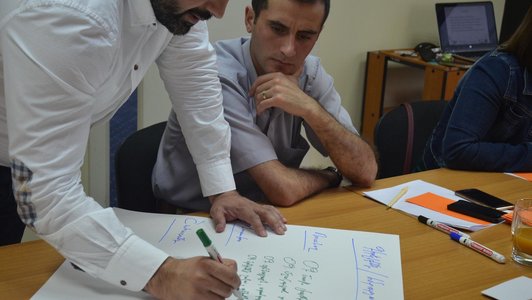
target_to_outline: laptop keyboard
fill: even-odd
[[[481,57],[482,56],[488,52],[484,51],[478,51],[476,52],[461,52],[455,53],[455,55],[469,58],[473,59],[477,59]]]

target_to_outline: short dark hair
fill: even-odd
[[[313,4],[317,2],[321,2],[324,6],[324,16],[321,25],[322,28],[329,14],[330,8],[330,0],[292,0],[290,1],[294,1],[302,3],[308,3]],[[263,9],[267,9],[268,5],[268,0],[252,0],[252,5],[255,15],[255,20],[259,17],[260,13]]]
[[[515,55],[520,63],[526,67],[530,70],[532,70],[532,4],[528,10],[520,25],[516,30],[514,34],[510,38],[510,39],[501,46],[501,51],[509,52]]]

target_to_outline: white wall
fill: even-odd
[[[139,129],[158,122],[166,120],[171,107],[168,96],[164,88],[162,81],[160,80],[157,67],[154,64],[149,70],[139,90],[139,110],[143,112],[139,119]],[[230,0],[223,19],[215,19],[209,20],[209,32],[210,40],[214,41],[222,39],[234,38],[246,34],[244,23],[244,7],[252,1],[242,0]]]
[[[434,6],[435,2],[466,2],[462,0],[336,0],[331,2],[331,11],[314,53],[320,57],[326,69],[335,79],[335,85],[343,99],[343,104],[350,113],[356,126],[360,125],[366,55],[367,51],[382,49],[404,48],[413,47],[419,42],[426,41],[438,44],[438,38]],[[211,41],[227,38],[231,38],[246,34],[243,24],[244,8],[251,1],[241,0],[232,0],[229,4],[223,19],[209,21],[209,27]],[[141,96],[145,102],[145,118],[140,125],[145,126],[166,118],[169,107],[168,100],[164,104],[168,106],[161,110],[154,105],[146,105],[155,98],[167,97],[156,71],[152,70],[145,79]],[[504,4],[504,0],[493,0],[497,23],[500,26]],[[393,90],[393,80],[389,80],[389,89]]]
[[[426,41],[439,44],[434,6],[435,2],[466,2],[463,0],[332,0],[330,14],[316,47],[313,52],[320,57],[325,68],[335,79],[335,85],[343,100],[343,104],[350,114],[355,125],[360,129],[366,58],[366,53],[373,50],[401,48],[413,48],[418,42]],[[421,98],[423,74],[421,70],[390,65],[385,97],[385,104],[392,105],[406,101]],[[154,65],[145,79],[141,91],[144,114],[138,126],[143,127],[166,119],[170,108],[168,99]],[[223,19],[208,21],[211,41],[235,37],[246,34],[243,23],[244,13],[244,6],[252,2],[247,0],[231,0]],[[317,152],[313,151],[304,160],[304,165],[315,165],[320,167],[329,164],[328,160],[323,160]],[[504,0],[493,0],[497,22],[500,26],[504,4]],[[165,99],[154,106],[154,99]]]
[[[383,49],[406,48],[413,48],[418,42],[426,41],[439,44],[435,12],[435,2],[466,2],[453,0],[357,0],[355,1],[334,1],[331,5],[331,14],[320,40],[319,54],[326,68],[336,80],[336,88],[343,97],[343,103],[350,113],[356,125],[360,125],[364,82],[364,76],[367,51]],[[493,0],[498,25],[501,22],[504,0]],[[394,78],[390,78],[387,82],[387,92],[393,93],[394,89],[405,87],[404,83],[394,87]],[[419,83],[413,82],[411,84],[420,88]]]
[[[466,2],[462,0],[333,0],[331,4],[331,11],[314,53],[320,57],[325,68],[335,79],[335,85],[342,98],[343,104],[351,115],[355,126],[359,127],[361,122],[366,56],[367,51],[400,48],[413,48],[418,42],[426,41],[438,44],[438,37],[434,5],[437,2]],[[167,119],[171,107],[156,67],[152,66],[139,89],[139,109],[142,113],[139,117],[139,129]],[[390,65],[385,102],[396,103],[421,97],[422,71],[404,67]],[[243,24],[244,6],[252,2],[248,0],[230,0],[223,20],[209,20],[210,37],[212,42],[220,39],[231,38],[246,34]],[[108,170],[101,165],[108,159],[97,156],[108,153],[101,148],[108,146],[104,139],[98,138],[99,133],[91,137],[90,168],[89,193],[99,199],[105,198],[105,187],[108,182]],[[325,166],[328,160],[323,160],[313,151],[304,161],[305,165]],[[501,22],[504,0],[492,0],[495,9],[496,21],[499,28]]]

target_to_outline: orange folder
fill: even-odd
[[[532,173],[527,173],[519,172],[517,173],[513,173],[513,174],[530,182],[532,182]]]
[[[477,224],[484,225],[488,225],[492,223],[462,214],[448,210],[446,205],[456,202],[450,199],[428,192],[405,200],[409,202],[444,214],[450,216]]]

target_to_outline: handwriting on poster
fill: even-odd
[[[258,237],[250,227],[240,223],[228,223],[223,233],[216,233],[213,221],[208,218],[180,215],[148,214],[113,208],[120,220],[140,237],[174,257],[185,258],[208,255],[196,233],[199,228],[204,229],[223,257],[233,259],[238,262],[238,273],[241,279],[240,290],[246,300],[306,300],[339,299],[362,300],[385,299],[403,299],[403,291],[399,237],[397,235],[306,226],[287,225],[288,229],[283,236],[270,233],[267,238]],[[122,289],[101,280],[93,278],[72,268],[67,260],[50,279],[32,298],[36,300],[61,299],[71,299],[73,294],[80,299],[134,300],[149,297],[145,292],[137,293]],[[237,299],[232,295],[231,300]]]
[[[277,299],[310,299],[312,294],[313,278],[319,274],[319,263],[312,260],[304,260],[300,261],[290,256],[283,257],[265,256],[260,256],[248,254],[242,265],[240,273],[243,288],[241,289],[243,296],[247,299],[272,299],[275,294]],[[247,288],[249,282],[253,282],[253,290]],[[277,291],[268,290],[273,285],[277,287]],[[277,269],[277,274],[272,274],[272,269]],[[281,270],[277,267],[280,263]]]
[[[337,283],[347,280],[343,285],[347,285],[340,295],[358,295],[352,299],[381,299],[389,287],[390,278],[386,264],[388,260],[388,253],[385,247],[377,240],[370,243],[363,239],[357,239],[350,235],[334,235],[338,232],[317,228],[305,228],[296,232],[290,231],[291,237],[280,243],[276,242],[269,243],[273,237],[264,239],[256,236],[251,228],[241,225],[230,224],[223,235],[213,235],[219,239],[215,242],[223,256],[237,260],[241,284],[240,290],[245,299],[261,300],[266,299],[294,299],[298,300],[313,299],[320,299],[324,289],[328,289],[331,282]],[[205,227],[207,221],[202,218],[186,217],[179,221],[173,220],[159,241],[174,246],[185,245],[195,238],[195,232],[198,228]]]

